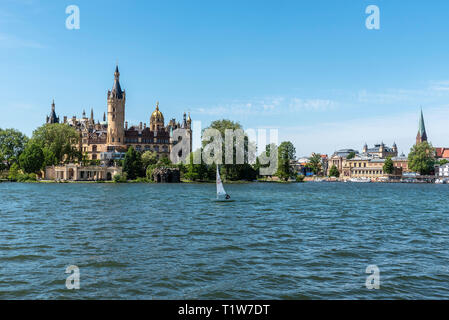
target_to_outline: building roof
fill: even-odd
[[[449,148],[441,147],[437,147],[436,149],[435,147],[436,157],[437,158],[448,158],[449,160]]]
[[[356,150],[352,149],[341,149],[334,152],[333,156],[343,157],[347,157],[350,153],[354,152],[356,155],[360,153]]]

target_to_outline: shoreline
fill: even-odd
[[[269,183],[276,184],[291,184],[314,183],[343,183],[356,184],[360,183],[367,184],[365,183],[374,184],[442,184],[440,183],[422,181],[420,182],[392,181],[363,181],[355,182],[357,181],[339,180],[313,180],[309,179],[300,182],[298,181],[268,181],[264,180],[244,181],[224,181],[224,183],[228,185],[237,184]],[[0,180],[0,183],[14,183],[37,184],[156,184],[154,185],[161,184],[165,185],[170,184],[215,184],[215,181],[191,181],[183,180],[178,183],[165,183],[147,182],[130,180],[125,182],[103,181],[62,181],[48,180],[26,181],[20,181]]]

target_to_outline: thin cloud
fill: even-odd
[[[291,115],[292,113],[306,110],[314,112],[319,112],[334,109],[339,105],[336,101],[325,99],[307,99],[279,97],[269,97],[267,98],[255,98],[250,101],[235,101],[231,103],[209,107],[203,107],[195,109],[196,113],[207,115],[221,116],[228,115],[274,115],[272,114],[281,115],[286,114]]]
[[[31,48],[38,49],[45,48],[45,46],[38,42],[32,40],[22,39],[13,35],[3,34],[5,33],[0,33],[0,47],[3,48],[9,49],[26,48]]]

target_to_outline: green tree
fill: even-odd
[[[440,159],[439,162],[440,167],[441,166],[445,164],[449,163],[449,160],[445,159]]]
[[[149,165],[153,165],[157,163],[158,161],[158,157],[156,152],[150,151],[146,151],[142,154],[141,159],[142,157],[142,163],[145,170],[147,169]]]
[[[394,164],[391,157],[387,157],[387,158],[384,163],[383,167],[383,171],[388,174],[393,174],[394,170]]]
[[[320,173],[322,166],[322,159],[320,154],[314,153],[313,153],[309,160],[309,162],[307,165],[313,172],[316,175]]]
[[[76,159],[81,160],[82,156],[81,152],[78,150],[79,144],[79,133],[72,127],[67,124],[45,124],[34,131],[32,139],[40,145],[43,150],[45,148],[52,152],[57,161],[57,163],[73,161]]]
[[[31,140],[27,145],[23,153],[20,155],[19,160],[20,167],[22,168],[25,173],[36,173],[42,169],[45,159],[45,157],[41,147],[35,141]]]
[[[184,176],[187,180],[194,181],[198,181],[203,180],[207,178],[207,167],[203,161],[201,161],[201,164],[194,164],[194,153],[198,153],[202,151],[199,149],[194,152],[190,153],[189,158],[189,162],[186,166],[186,172]]]
[[[426,175],[431,173],[433,171],[435,162],[435,150],[431,144],[426,141],[413,146],[408,156],[409,164],[409,169],[422,175]]]
[[[296,151],[292,143],[288,141],[285,141],[280,144],[278,148],[278,168],[276,174],[281,180],[287,181],[291,177],[295,175],[294,169],[290,163],[295,159],[295,155]]]
[[[42,149],[44,156],[43,170],[45,167],[55,165],[58,163],[57,159],[55,155],[48,147],[47,147],[42,148]]]
[[[222,161],[223,165],[221,167],[223,171],[223,178],[227,180],[252,180],[256,179],[257,173],[251,165],[250,163],[257,157],[249,152],[255,149],[255,145],[251,145],[254,142],[250,142],[248,137],[246,134],[243,140],[243,146],[239,145],[239,141],[235,136],[233,139],[233,164],[225,164],[225,150],[226,152],[225,143],[225,134],[226,130],[243,130],[242,126],[237,122],[225,119],[221,120],[217,120],[212,122],[210,126],[206,129],[210,128],[218,130],[221,135],[223,143],[222,154]],[[244,157],[243,164],[237,164],[237,148],[243,148]],[[203,142],[204,147],[208,142]]]
[[[9,172],[8,179],[12,181],[17,181],[20,175],[20,169],[18,163],[13,163],[9,169]]]
[[[349,153],[346,159],[350,160],[351,159],[355,158],[356,154],[356,153],[352,151],[352,152]]]
[[[332,177],[337,177],[337,179],[340,175],[340,172],[339,171],[335,165],[332,165],[332,166],[329,171],[329,175],[330,177],[334,176]]]
[[[0,163],[5,164],[7,170],[9,169],[13,163],[17,163],[20,155],[23,151],[29,139],[25,135],[19,131],[14,129],[0,129]]]
[[[130,147],[125,155],[123,170],[127,175],[127,179],[134,180],[139,177],[144,177],[145,173],[143,169],[142,161],[140,152],[136,151],[133,147]]]

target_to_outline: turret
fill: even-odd
[[[54,98],[51,107],[51,111],[50,115],[46,117],[46,123],[50,124],[59,123],[59,117],[57,117],[55,110],[55,105]]]

